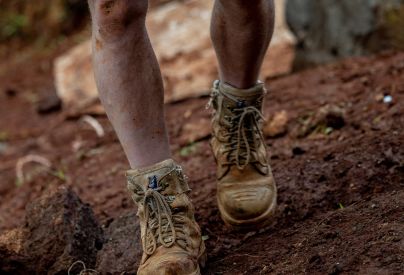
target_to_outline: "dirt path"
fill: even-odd
[[[167,118],[174,157],[183,165],[190,179],[193,200],[196,206],[196,217],[206,237],[209,257],[205,274],[296,274],[300,273],[321,274],[400,274],[404,268],[404,190],[403,108],[404,92],[404,53],[391,53],[371,58],[361,58],[267,81],[270,92],[266,99],[266,113],[269,118],[284,110],[288,116],[287,133],[274,138],[267,138],[272,167],[279,190],[279,206],[273,225],[258,232],[230,232],[219,218],[215,197],[215,164],[210,152],[207,138],[209,114],[205,109],[207,98],[191,99],[167,106]],[[83,200],[91,205],[98,219],[106,228],[121,215],[135,210],[126,193],[123,173],[127,168],[127,163],[111,127],[104,116],[97,117],[106,130],[106,136],[99,139],[89,126],[80,122],[78,117],[69,117],[66,110],[46,115],[36,114],[37,98],[47,97],[53,93],[49,62],[46,58],[16,67],[11,67],[6,74],[0,77],[0,197],[0,232],[22,225],[26,204],[48,191],[62,185],[70,186]],[[14,168],[17,160],[29,154],[36,154],[48,158],[53,164],[54,176],[44,172],[32,173],[34,167],[26,166],[33,175],[17,188]],[[382,102],[389,99],[386,95],[392,96],[392,103]],[[198,141],[188,144],[195,136]]]

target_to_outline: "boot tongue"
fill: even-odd
[[[130,177],[139,184],[143,187],[147,189],[154,179],[158,180],[160,177],[168,173],[173,169],[175,168],[175,164],[173,160],[172,159],[168,159],[168,160],[163,161],[154,165],[142,168],[128,170],[126,173],[127,177]]]
[[[180,193],[187,192],[189,188],[183,177],[181,169],[172,159],[169,159],[148,167],[137,169],[133,169],[126,172],[127,177],[131,179],[134,182],[139,185],[145,190],[149,189],[160,190],[159,192],[165,195],[174,195]]]
[[[234,109],[239,109],[238,112],[242,111],[243,108],[250,107],[254,107],[260,112],[262,112],[262,106],[263,98],[266,92],[264,85],[261,81],[249,89],[239,89],[235,88],[228,84],[219,82],[221,83],[216,83],[216,90],[218,91],[219,97],[218,103],[220,112],[220,120],[223,125],[228,125],[228,119],[234,115]],[[218,172],[218,177],[219,179],[226,175],[230,168],[231,167],[226,166],[224,167],[219,167]],[[265,171],[266,167],[264,167],[258,163],[252,163],[253,166],[264,174],[266,174]],[[250,161],[255,160],[261,159],[257,152],[253,152]],[[252,126],[251,121],[251,116],[244,121],[246,127]]]
[[[266,91],[265,92],[264,83],[260,82],[248,89],[238,89],[228,84],[221,82],[218,90],[224,95],[223,102],[226,108],[231,108],[229,109],[238,108],[243,108],[249,106],[253,106],[260,109],[262,104],[260,98],[262,98]]]

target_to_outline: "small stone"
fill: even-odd
[[[16,89],[12,88],[8,88],[4,90],[6,91],[5,92],[6,96],[12,98],[10,97],[15,97],[17,94],[18,93]]]
[[[306,151],[300,147],[297,146],[293,148],[292,151],[293,155],[299,156],[297,155],[303,155]]]
[[[0,236],[0,247],[2,247],[17,254],[18,254],[22,253],[23,249],[23,241],[25,237],[26,232],[22,229],[21,228],[17,228],[6,232],[1,235]]]
[[[382,102],[384,98],[384,95],[382,93],[378,93],[374,98],[377,102]]]
[[[385,95],[383,99],[383,101],[385,104],[389,104],[393,102],[393,97],[390,95]]]
[[[334,105],[325,105],[319,109],[305,121],[302,127],[299,131],[299,137],[305,137],[313,133],[317,133],[330,134],[332,131],[340,129],[345,126],[346,122],[345,121],[345,113],[344,109],[343,109],[338,106]]]
[[[287,131],[288,117],[288,113],[284,110],[277,112],[273,117],[264,127],[263,132],[264,130],[264,135],[268,137],[276,137],[283,136]]]
[[[37,108],[37,112],[42,115],[47,114],[54,112],[60,111],[62,107],[62,103],[60,99],[56,94],[52,94],[41,99],[38,103]]]
[[[330,272],[328,273],[331,275],[335,275],[340,274],[343,270],[343,268],[341,264],[337,262],[332,268]]]
[[[0,274],[33,274],[32,270],[26,267],[29,261],[23,254],[23,244],[25,237],[26,232],[22,229],[18,228],[13,230],[7,231],[0,235]]]

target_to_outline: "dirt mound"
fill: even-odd
[[[2,272],[13,274],[22,274],[33,273],[40,274],[44,273],[51,274],[66,274],[69,267],[73,262],[80,260],[94,266],[97,253],[102,247],[104,239],[102,230],[95,218],[91,209],[88,205],[83,204],[79,198],[70,190],[63,187],[56,192],[45,196],[28,205],[26,212],[25,225],[21,228],[19,228],[0,236],[0,264]]]
[[[208,146],[209,114],[205,109],[207,98],[195,98],[167,105],[167,119],[174,156],[183,166],[190,179],[193,200],[196,206],[196,216],[205,237],[209,254],[206,274],[292,274],[296,273],[331,274],[348,273],[371,274],[399,274],[404,269],[402,248],[404,227],[403,213],[404,151],[403,147],[404,53],[388,53],[376,57],[348,60],[342,63],[266,81],[270,92],[267,97],[265,111],[269,121],[282,114],[282,131],[267,138],[272,166],[279,190],[279,207],[272,226],[257,232],[233,232],[225,227],[219,216],[215,196],[215,165]],[[106,237],[101,250],[94,246],[91,253],[97,253],[96,262],[87,262],[88,267],[95,267],[102,273],[134,272],[139,250],[139,239],[134,207],[126,191],[124,173],[128,165],[112,128],[104,115],[96,117],[106,132],[105,136],[99,138],[92,128],[67,110],[45,116],[37,113],[34,97],[45,97],[55,92],[47,88],[52,81],[51,68],[41,65],[50,61],[46,59],[21,67],[8,69],[8,74],[0,77],[0,118],[0,169],[1,177],[0,228],[2,232],[18,227],[24,227],[25,206],[31,201],[61,186],[68,186],[85,202],[89,203]],[[16,183],[15,168],[18,159],[30,154],[45,157],[52,165],[42,170],[33,164],[24,165],[25,181]],[[3,257],[17,269],[24,271],[19,253]],[[56,237],[50,230],[49,237]]]

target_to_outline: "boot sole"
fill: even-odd
[[[201,275],[201,268],[203,269],[205,266],[207,260],[207,256],[206,249],[204,243],[202,243],[202,245],[200,249],[201,251],[197,259],[198,264],[195,270],[187,274],[181,273],[183,275]],[[144,271],[140,274],[150,274],[148,273],[144,273]],[[137,275],[138,274],[140,273],[138,269]],[[157,273],[152,273],[155,274]],[[162,272],[161,274],[163,274]]]
[[[198,266],[196,271],[190,274],[191,275],[201,275],[201,268],[203,269],[205,267],[207,259],[207,254],[205,245],[203,243],[202,251],[200,255],[198,257]]]
[[[219,211],[222,219],[226,225],[236,230],[246,230],[253,229],[262,228],[266,226],[272,222],[271,218],[274,214],[276,210],[277,202],[277,189],[275,189],[275,198],[265,212],[259,216],[252,219],[244,220],[237,220],[233,218],[224,210],[219,201],[217,196],[217,198]]]

